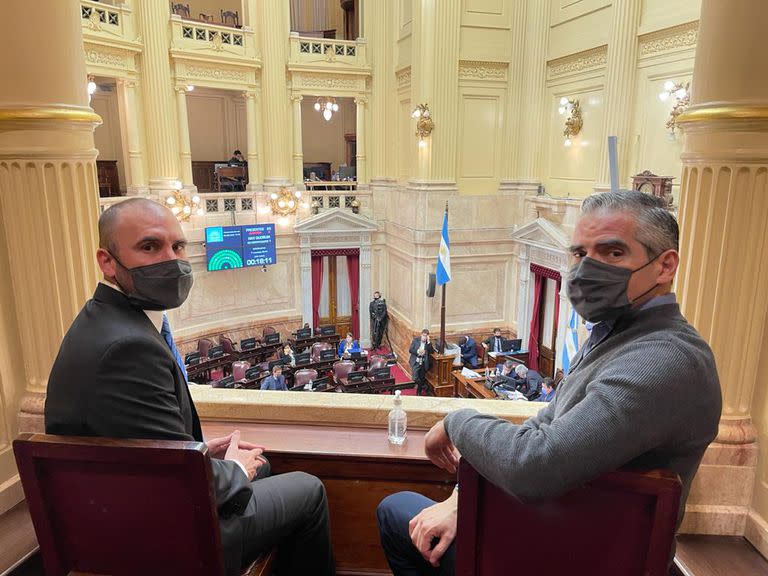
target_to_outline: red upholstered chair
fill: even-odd
[[[197,442],[68,437],[23,434],[13,442],[17,465],[42,556],[46,574],[94,573],[103,574],[183,574],[187,576],[223,576],[224,568],[216,503],[209,485],[211,474],[209,458],[205,444]],[[247,575],[266,574],[264,563],[271,563],[271,554],[249,568]]]
[[[277,333],[277,331],[274,327],[270,326],[267,326],[263,328],[263,337],[266,337],[267,335]]]
[[[209,349],[214,345],[213,341],[207,338],[202,339],[198,340],[198,350],[203,358],[207,358],[208,356]]]
[[[485,348],[480,344],[476,344],[476,348],[477,362],[478,367],[483,367],[486,363]]]
[[[337,362],[333,364],[333,371],[334,379],[337,383],[346,384],[348,374],[353,370],[355,365],[353,361],[349,360],[343,360]]]
[[[318,379],[318,372],[313,369],[302,369],[295,372],[294,377],[294,383],[293,387],[297,388],[305,386],[309,382]]]
[[[677,475],[661,470],[642,472],[618,471],[605,474],[555,499],[533,504],[523,503],[495,486],[475,471],[467,461],[462,458],[459,469],[459,490],[456,576],[500,576],[509,574],[512,564],[516,574],[536,574],[540,576],[580,575],[597,576],[667,576],[682,486]],[[510,548],[493,535],[526,534],[537,540],[544,537],[553,544],[546,554],[536,553],[536,546],[528,548],[510,556]]]
[[[334,347],[331,343],[325,342],[315,342],[311,348],[311,358],[312,362],[317,362],[320,358],[320,352],[323,350],[333,349]]]
[[[387,363],[387,359],[382,356],[372,356],[369,361],[369,367],[368,372],[370,376],[374,370],[380,369],[386,367]]]
[[[222,334],[219,338],[219,343],[223,348],[225,354],[231,354],[236,351],[232,340],[228,337]]]
[[[250,363],[246,361],[236,361],[232,363],[232,374],[235,381],[240,381],[246,379],[245,374],[249,367],[250,367]]]

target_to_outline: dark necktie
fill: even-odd
[[[499,337],[495,337],[494,340],[494,352],[501,352],[500,339]]]
[[[163,313],[163,320],[161,334],[169,347],[180,369],[184,376],[185,381],[187,381],[187,374],[184,362],[176,346],[172,336],[167,316]]]

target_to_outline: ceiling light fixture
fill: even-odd
[[[328,97],[322,96],[318,97],[314,105],[315,110],[322,113],[323,117],[326,121],[330,121],[334,113],[339,111],[339,106],[334,97]]]

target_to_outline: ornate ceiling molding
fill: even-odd
[[[83,44],[86,62],[86,66],[89,72],[93,72],[95,68],[102,73],[113,71],[116,76],[124,76],[126,72],[136,72],[135,57],[136,51],[128,48],[124,49],[113,47],[107,47],[101,44],[93,43],[85,41]]]
[[[697,41],[699,22],[694,21],[684,24],[652,32],[639,37],[639,57],[645,57],[677,49],[694,47]]]
[[[603,45],[589,50],[573,54],[547,62],[547,76],[549,79],[570,74],[580,73],[586,71],[593,70],[605,67],[607,63],[607,45]]]
[[[196,64],[187,64],[184,68],[185,77],[193,79],[208,79],[222,81],[248,82],[248,75],[245,71],[225,68],[220,67],[220,65],[215,65],[208,66]]]
[[[460,61],[458,74],[460,80],[498,80],[505,81],[507,74],[508,64],[504,62],[478,61]]]

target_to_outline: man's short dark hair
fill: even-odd
[[[636,238],[645,248],[649,258],[653,258],[670,249],[679,251],[679,228],[676,219],[667,208],[667,204],[660,198],[642,192],[631,190],[619,190],[591,195],[584,200],[581,207],[581,214],[585,215],[598,211],[632,213],[636,219]]]
[[[545,385],[550,388],[555,389],[556,389],[556,385],[554,379],[549,377],[547,377],[542,379],[542,385]]]
[[[381,294],[378,290],[374,292],[374,295],[379,294],[377,295],[381,296]]]
[[[459,340],[460,345],[465,345],[468,341],[468,337],[466,336],[461,336]]]
[[[242,155],[241,151],[238,149],[236,149],[233,153],[233,155]]]
[[[424,334],[429,335],[429,330],[425,328],[425,329],[422,330],[421,334]]]
[[[493,329],[493,333],[500,332],[501,332],[501,329],[497,327],[496,327],[494,328]]]

